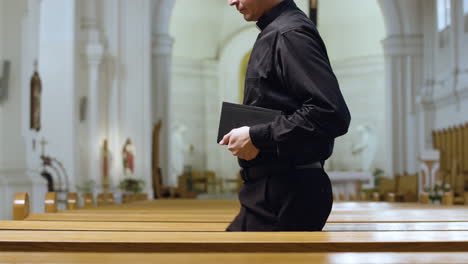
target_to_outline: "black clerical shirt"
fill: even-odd
[[[293,0],[285,0],[265,13],[257,22],[257,26],[261,31],[256,40],[248,65],[245,83],[244,98],[243,104],[281,110],[283,114],[270,123],[250,126],[250,135],[252,142],[260,151],[256,158],[249,161],[238,158],[239,166],[246,167],[283,162],[292,162],[296,164],[305,164],[317,161],[324,161],[331,156],[334,144],[334,139],[347,133],[351,117],[330,64],[325,46],[314,24],[296,5]]]

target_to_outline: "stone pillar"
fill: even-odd
[[[164,185],[169,185],[173,186],[177,185],[177,179],[170,179],[170,159],[171,155],[170,138],[171,117],[170,110],[170,86],[172,58],[173,38],[168,34],[153,34],[153,41],[152,81],[153,85],[152,97],[153,105],[153,124],[156,124],[160,119],[162,122],[160,137],[160,165],[162,173],[162,180]]]
[[[419,140],[421,154],[427,150],[433,148],[432,136],[432,132],[434,128],[435,118],[434,88],[436,84],[435,77],[436,68],[437,64],[435,50],[437,50],[439,42],[436,32],[432,30],[436,24],[436,17],[432,16],[436,10],[436,2],[432,2],[424,5],[423,14],[425,15],[424,44],[425,53],[424,54],[424,65],[421,67],[424,68],[424,84],[417,94],[417,100],[420,119],[420,127]]]
[[[87,59],[88,71],[88,135],[88,179],[93,179],[99,188],[101,185],[101,143],[101,133],[100,129],[102,120],[101,119],[101,99],[99,87],[99,79],[100,81],[99,71],[103,56],[104,50],[100,40],[100,34],[97,23],[96,8],[97,10],[96,4],[93,0],[88,0],[84,3],[86,12],[84,15],[82,23],[87,38],[87,42],[85,46],[85,54]]]
[[[420,131],[419,136],[421,137],[418,141],[420,145],[420,151],[433,148],[432,136],[432,132],[434,128],[435,116],[435,106],[433,98],[433,92],[435,84],[434,80],[427,80],[423,88],[419,93],[417,97],[417,102],[419,106],[420,120],[419,126],[422,131]]]
[[[203,164],[206,170],[214,170],[219,178],[222,165],[220,159],[222,152],[226,149],[219,146],[216,141],[220,116],[221,102],[219,93],[218,66],[217,62],[213,61],[204,61],[202,65],[202,71],[201,71],[205,96],[205,102],[204,100],[205,109],[204,113],[205,123],[204,125],[206,129],[205,136],[205,152]]]
[[[88,101],[89,108],[88,115],[88,127],[89,149],[89,170],[88,174],[89,178],[95,180],[98,185],[101,181],[100,177],[101,173],[100,168],[100,144],[101,146],[100,137],[100,96],[98,83],[99,81],[99,69],[102,59],[102,47],[98,45],[91,45],[93,44],[87,46],[86,50],[89,69],[88,86],[89,84]]]
[[[467,73],[463,59],[463,55],[466,51],[465,39],[464,37],[465,33],[464,26],[464,18],[463,5],[466,3],[462,1],[452,1],[452,23],[450,27],[450,31],[451,47],[452,51],[451,55],[452,59],[452,68],[451,73],[453,77],[453,83],[452,85],[456,101],[457,111],[460,107],[460,95],[465,91],[463,91],[466,86]]]
[[[415,173],[417,170],[419,150],[418,138],[419,120],[416,108],[416,96],[422,86],[423,41],[422,36],[416,35],[395,35],[389,37],[383,41],[384,51],[386,59],[386,72],[387,108],[387,151],[390,153],[389,160],[390,175],[409,173]]]

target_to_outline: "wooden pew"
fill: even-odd
[[[0,259],[0,263],[19,263],[42,264],[48,263],[77,264],[88,264],[103,263],[122,264],[135,263],[142,264],[151,263],[165,263],[190,264],[194,263],[213,264],[221,263],[226,264],[253,263],[264,264],[308,264],[312,263],[317,264],[380,263],[405,264],[441,264],[468,263],[468,255],[464,252],[452,252],[448,253],[440,252],[427,253],[429,252],[369,253],[296,253],[292,254],[288,253],[212,253],[208,254],[200,253],[179,253],[175,254],[157,253],[121,253],[117,252],[107,253],[45,252],[47,253],[33,252],[26,254],[19,252],[1,252]]]
[[[54,192],[47,192],[46,195],[44,203],[44,207],[45,207],[44,211],[47,213],[56,213],[57,211],[57,194]]]
[[[28,208],[20,214],[29,221],[22,223],[9,224],[9,222],[2,222],[1,228],[13,230],[15,226],[19,229],[38,230],[90,230],[101,231],[105,230],[150,231],[224,231],[238,209],[225,211],[225,206],[236,204],[231,201],[207,200],[199,202],[205,205],[212,205],[211,209],[200,206],[194,208],[195,200],[178,200],[177,202],[169,201],[169,208],[167,202],[155,201],[147,201],[136,203],[131,207],[126,205],[124,210],[116,206],[102,208],[107,210],[90,209],[83,210],[77,215],[78,210],[61,212],[54,214],[38,214],[28,215]],[[355,231],[426,230],[466,230],[468,223],[465,218],[461,217],[462,221],[456,222],[452,218],[448,221],[441,221],[441,219],[427,218],[422,221],[412,217],[408,219],[400,219],[400,221],[393,221],[389,218],[379,221],[343,221],[334,222],[330,219],[323,230],[328,231]],[[432,206],[433,205],[423,206],[416,204],[370,203],[346,203],[339,203],[338,208],[331,216],[350,215],[371,215],[366,210],[384,210],[395,215],[401,215],[422,214],[418,210],[424,209],[423,216],[431,215],[446,215],[455,216],[457,211],[465,209],[457,206],[448,207]],[[129,218],[121,217],[122,214],[132,216]],[[27,201],[21,204],[28,205]],[[22,202],[15,202],[16,205]],[[219,206],[223,206],[221,210]]]
[[[408,264],[411,258],[422,260],[427,252],[436,251],[445,252],[468,251],[468,222],[462,206],[441,207],[429,205],[381,203],[336,203],[333,213],[330,218],[350,218],[359,221],[339,222],[328,222],[325,227],[325,232],[224,232],[225,228],[237,211],[238,205],[237,201],[181,201],[175,203],[167,201],[144,201],[119,206],[115,205],[94,209],[67,210],[41,214],[28,214],[25,208],[16,210],[27,220],[33,220],[34,216],[50,217],[45,221],[12,221],[0,222],[0,251],[9,251],[6,256],[15,257],[42,254],[44,263],[61,254],[69,254],[70,258],[94,260],[103,260],[108,256],[120,254],[122,258],[112,263],[133,258],[132,262],[144,263],[147,252],[158,252],[173,259],[177,263],[183,263],[182,256],[192,256],[191,261],[196,260],[196,252],[211,253],[203,256],[213,256],[219,252],[234,252],[222,255],[227,259],[222,262],[239,261],[239,256],[261,259],[259,257],[276,259],[282,263],[292,263],[290,257],[308,254],[302,261],[310,263],[312,257],[316,256],[318,261],[325,259],[327,263],[334,263],[330,260],[343,260],[350,256],[334,252],[361,252],[362,260],[368,260],[374,255],[386,260],[394,253],[368,253],[372,252],[412,252],[404,257],[395,259]],[[183,214],[192,221],[207,214],[214,218],[231,217],[227,222],[189,222],[180,223],[169,221],[144,222],[143,218],[161,218],[182,217]],[[122,222],[118,219],[103,221],[120,214],[134,216],[134,221]],[[381,216],[384,221],[360,221],[358,216]],[[446,214],[455,216],[448,221],[436,221]],[[467,253],[453,253],[457,262]],[[69,217],[69,221],[56,221],[56,217]],[[427,219],[418,223],[416,215]],[[457,222],[452,221],[458,217],[465,220]],[[99,222],[89,222],[94,216]],[[406,221],[391,222],[392,218]],[[445,258],[443,263],[449,263],[450,258]],[[277,252],[286,252],[280,257]],[[210,261],[219,261],[219,257]],[[80,221],[75,219],[85,217]]]
[[[89,194],[85,194],[83,198],[84,198],[83,207],[84,208],[90,208],[94,207],[94,198],[92,194],[88,193]]]
[[[29,215],[30,211],[29,197],[28,193],[22,192],[24,193],[19,193],[15,194],[14,198],[13,207],[13,220],[23,220]]]
[[[459,252],[468,251],[468,231],[426,231],[410,232],[404,231],[378,232],[263,232],[138,232],[88,231],[84,232],[68,231],[41,231],[23,230],[19,231],[2,231],[0,238],[0,251],[23,252],[169,252],[235,252],[239,253],[258,252],[369,252]]]
[[[78,208],[78,194],[76,193],[68,193],[67,196],[67,210],[73,210]]]
[[[0,231],[5,230],[27,230],[50,231],[132,231],[136,232],[140,231],[163,232],[223,232],[227,227],[229,223],[187,223],[165,222],[118,222],[58,221],[0,221]],[[324,232],[371,231],[468,231],[468,222],[426,222],[410,223],[400,222],[398,223],[327,223],[323,230]]]
[[[120,207],[116,206],[101,210],[93,209],[73,210],[50,214],[25,214],[27,220],[46,221],[83,221],[106,222],[181,222],[228,223],[232,221],[238,211],[238,205],[232,201],[212,200],[197,201],[189,200],[181,200],[176,202],[172,201],[146,201],[133,204],[133,206]],[[333,210],[328,221],[330,223],[357,222],[463,222],[468,221],[468,211],[464,207],[456,206],[445,207],[437,206],[423,206],[415,204],[401,204],[395,205],[391,203],[352,203],[342,204],[336,203],[336,209]],[[46,206],[50,204],[48,199],[46,199]]]
[[[60,214],[30,214],[26,219],[31,221],[84,221],[107,222],[169,222],[192,223],[202,222],[207,223],[228,223],[232,221],[235,216],[234,214],[198,214],[196,215],[184,213],[162,214],[122,214],[118,213],[112,214],[79,214],[75,213],[71,214],[62,213]],[[405,222],[409,223],[414,222],[466,222],[468,218],[467,213],[457,213],[453,215],[444,214],[440,211],[435,211],[421,212],[421,214],[415,214],[408,217],[402,217],[404,212],[393,211],[380,214],[376,213],[355,212],[361,214],[346,214],[332,213],[329,218],[328,222],[333,223],[360,222]]]

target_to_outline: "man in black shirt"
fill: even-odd
[[[228,149],[238,159],[244,184],[239,194],[241,210],[226,231],[321,231],[331,211],[333,200],[330,180],[323,168],[325,160],[331,156],[335,138],[347,133],[351,117],[330,64],[325,46],[314,24],[296,5],[293,0],[229,0],[229,4],[236,7],[246,21],[256,21],[260,32],[254,45],[247,69],[243,104],[279,110],[283,113],[270,123],[232,129],[221,141],[219,145],[228,145]]]

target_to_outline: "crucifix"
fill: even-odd
[[[314,23],[316,26],[318,21],[317,19],[318,11],[318,0],[308,0],[310,1],[309,4],[310,13],[309,14],[310,18]]]
[[[49,192],[53,192],[54,190],[54,181],[52,176],[45,168],[52,165],[52,162],[50,158],[46,156],[45,155],[45,146],[49,143],[44,139],[46,138],[42,138],[39,143],[40,143],[41,147],[41,154],[40,159],[41,157],[43,167],[43,171],[41,172],[41,176],[47,181],[48,189]]]
[[[45,156],[45,147],[48,143],[49,142],[44,139],[46,138],[42,138],[40,142],[41,148],[41,156]]]
[[[65,168],[62,163],[57,159],[53,157],[49,156],[45,154],[45,146],[49,143],[43,137],[39,143],[41,146],[41,154],[40,158],[42,161],[42,165],[43,169],[40,175],[47,180],[48,187],[48,191],[50,192],[54,191],[65,195],[68,191],[68,177]],[[53,171],[56,177],[51,177],[54,176],[46,169],[49,169]],[[61,201],[65,201],[64,199],[60,200]],[[54,182],[56,179],[57,183]]]

